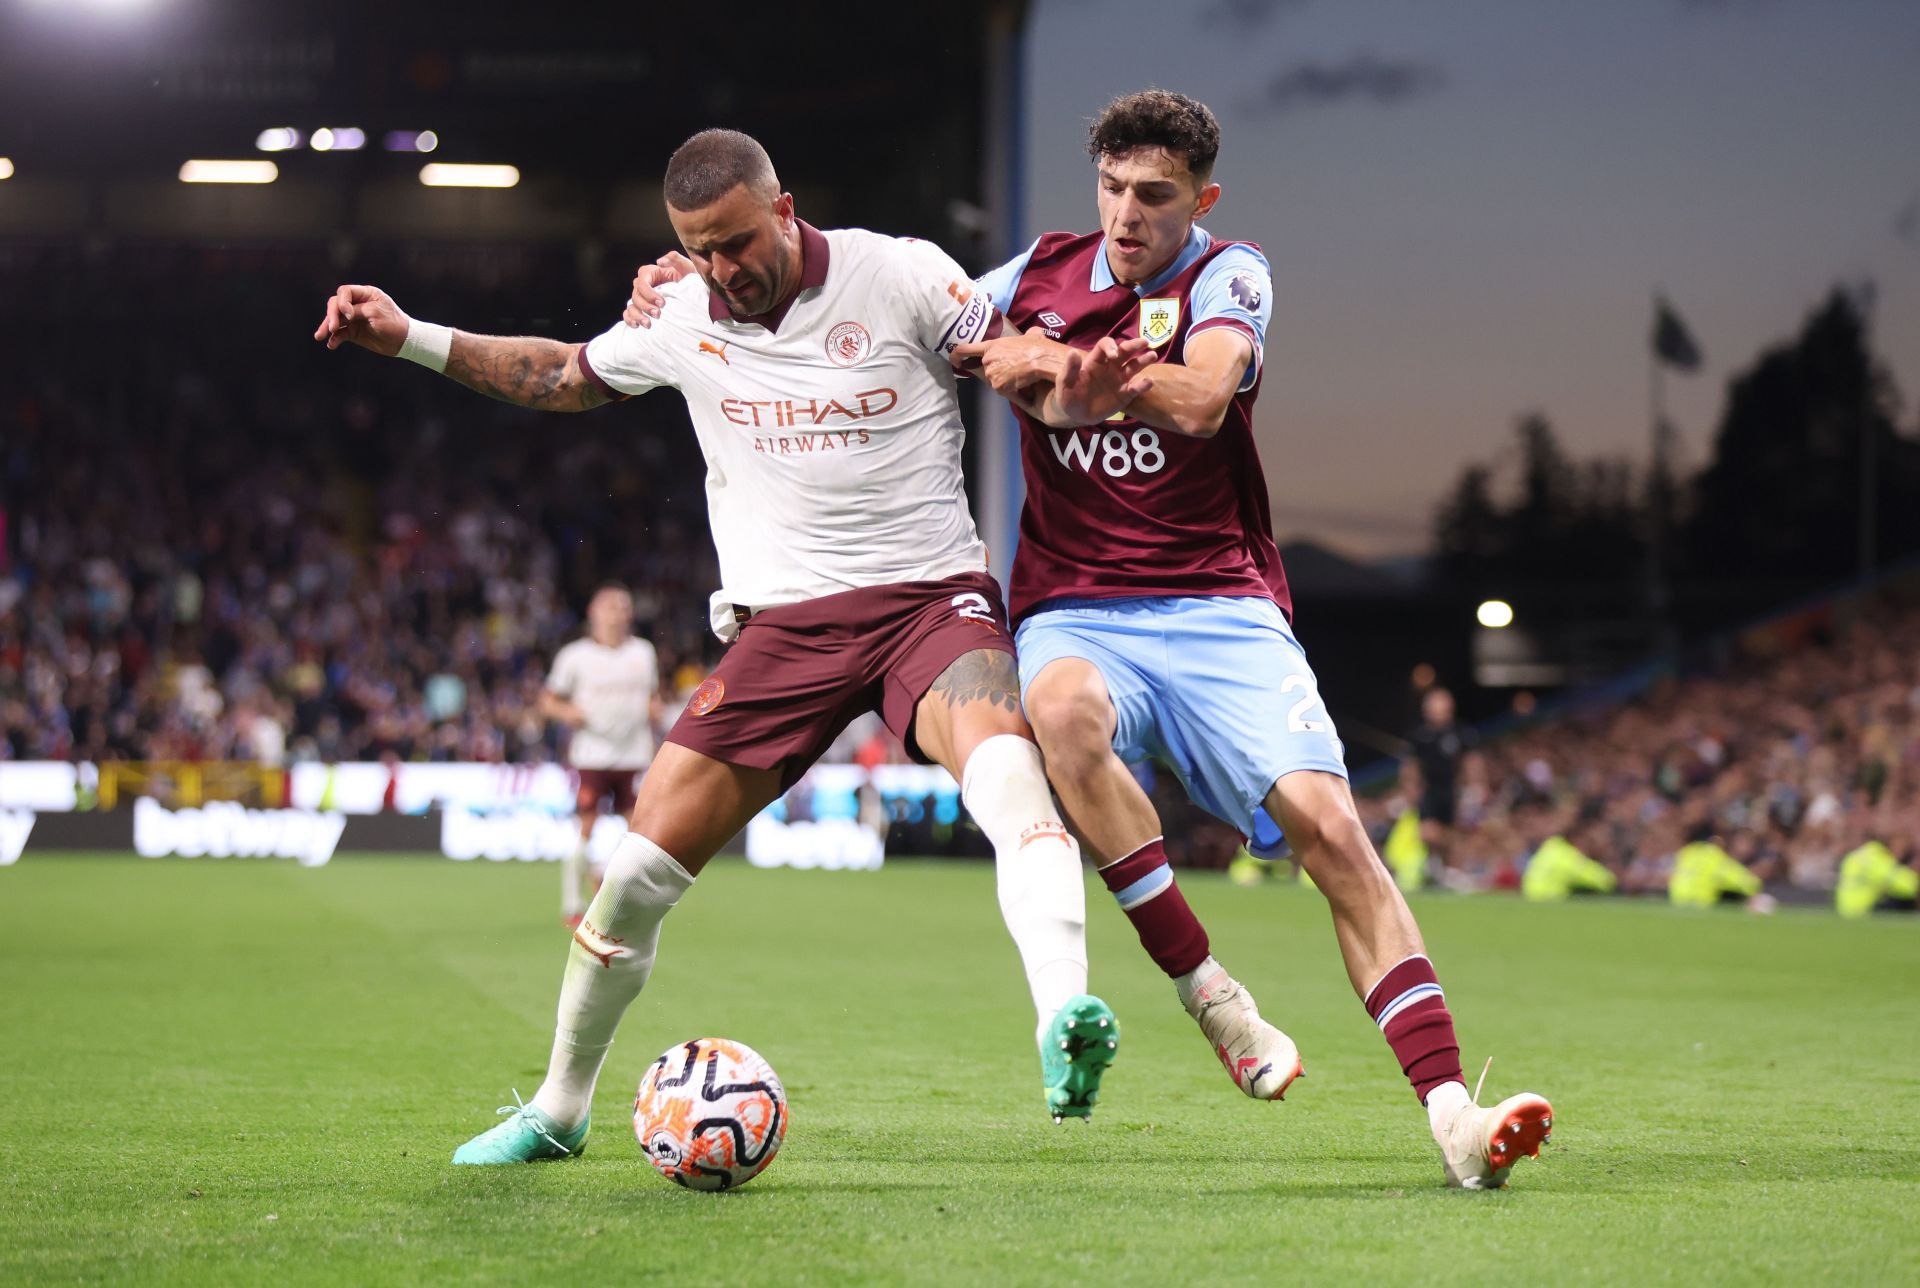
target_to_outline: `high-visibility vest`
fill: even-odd
[[[1670,902],[1681,906],[1712,907],[1727,893],[1751,896],[1761,889],[1762,882],[1722,847],[1714,842],[1695,842],[1684,846],[1676,853],[1669,885]]]
[[[1382,856],[1395,877],[1396,883],[1403,892],[1417,891],[1425,884],[1429,850],[1421,834],[1421,820],[1417,810],[1408,809],[1396,820],[1382,848]]]
[[[1835,895],[1837,912],[1846,917],[1865,917],[1884,898],[1912,898],[1920,893],[1920,871],[1902,865],[1887,846],[1878,841],[1869,841],[1846,855],[1841,861]]]
[[[1555,901],[1567,899],[1574,891],[1609,892],[1615,888],[1617,877],[1607,868],[1583,853],[1563,836],[1555,835],[1542,842],[1529,861],[1522,878],[1521,893],[1529,901]]]

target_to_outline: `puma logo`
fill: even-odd
[[[730,362],[725,351],[729,342],[722,342],[716,346],[713,342],[703,340],[699,342],[698,351],[702,353],[709,353],[720,358],[723,363],[730,366]]]
[[[1271,1063],[1261,1064],[1257,1057],[1249,1056],[1234,1060],[1224,1043],[1217,1046],[1217,1053],[1221,1061],[1235,1081],[1244,1090],[1249,1090],[1271,1071]]]

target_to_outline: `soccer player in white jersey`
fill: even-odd
[[[455,1152],[455,1163],[507,1163],[576,1155],[587,1140],[592,1090],[620,1019],[648,980],[663,920],[719,847],[795,781],[855,715],[876,708],[910,752],[949,769],[995,851],[1000,907],[1024,963],[1036,1010],[1047,1106],[1055,1116],[1086,1116],[1118,1032],[1110,1011],[1085,991],[1084,896],[1078,853],[1054,807],[1031,731],[1019,711],[1011,632],[966,505],[960,463],[962,429],[949,355],[957,344],[991,334],[995,316],[961,269],[934,246],[854,230],[818,231],[798,220],[763,148],[744,133],[709,129],[686,141],[669,162],[663,186],[670,220],[700,275],[677,285],[652,331],[615,326],[587,344],[482,336],[411,320],[377,287],[340,286],[314,338],[411,359],[488,395],[535,409],[581,411],[665,385],[682,392],[706,459],[709,515],[724,584],[711,598],[712,626],[731,646],[668,734],[641,786],[629,827],[571,944],[547,1075],[533,1099]],[[1067,365],[1036,405],[1060,425],[1100,422],[1146,390],[1144,346],[1111,344]]]
[[[572,729],[566,759],[578,778],[576,801],[580,837],[562,867],[562,916],[569,927],[577,927],[585,910],[582,882],[588,863],[588,846],[604,802],[625,818],[636,803],[636,784],[654,755],[654,723],[661,713],[658,659],[652,643],[632,633],[633,599],[627,587],[614,581],[600,584],[587,605],[588,633],[562,647],[556,654],[540,696],[541,714]]]

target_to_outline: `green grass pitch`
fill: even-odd
[[[1507,898],[1417,900],[1473,1074],[1495,1054],[1489,1097],[1532,1088],[1556,1102],[1555,1142],[1501,1194],[1449,1192],[1420,1110],[1346,983],[1323,904],[1310,890],[1185,881],[1223,959],[1303,1047],[1309,1075],[1281,1106],[1238,1096],[1105,894],[1089,889],[1094,982],[1122,1016],[1124,1045],[1092,1124],[1053,1125],[1041,1111],[1028,1000],[985,865],[901,863],[877,873],[764,872],[718,862],[667,923],[658,970],[625,1026],[601,1084],[590,1150],[577,1162],[455,1171],[450,1151],[541,1078],[564,948],[553,866],[346,858],[314,871],[277,863],[27,857],[0,877],[0,1283],[847,1282],[1060,1283],[1911,1283],[1920,1280],[1920,924],[1908,917],[1845,925],[1826,913],[1688,915],[1637,901],[1529,907]],[[731,1195],[686,1193],[657,1178],[638,1153],[625,1112],[640,1071],[669,1044],[702,1034],[740,1038],[769,1057],[789,1088],[793,1129],[768,1173]]]

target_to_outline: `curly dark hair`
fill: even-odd
[[[1161,147],[1171,155],[1184,157],[1193,176],[1201,184],[1207,183],[1220,148],[1220,133],[1217,119],[1206,105],[1173,91],[1150,89],[1114,98],[1089,127],[1088,151],[1097,163],[1104,156],[1120,156],[1142,147]]]

